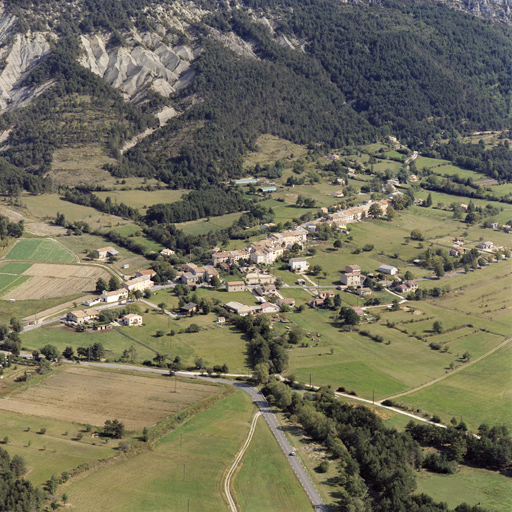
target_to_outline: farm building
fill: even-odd
[[[233,281],[229,282],[226,282],[226,289],[228,292],[232,292],[245,291],[246,287],[244,281]]]
[[[258,179],[256,178],[248,178],[244,179],[234,180],[233,179],[232,184],[237,185],[243,185],[256,184],[258,183]]]
[[[489,250],[493,249],[494,245],[492,242],[488,241],[486,242],[482,242],[477,245],[476,248],[480,249]]]
[[[98,320],[99,316],[99,312],[96,308],[92,308],[87,310],[78,310],[72,311],[67,313],[66,318],[69,322],[73,322],[79,325],[93,321]]]
[[[304,257],[299,257],[297,258],[292,258],[289,260],[289,264],[290,270],[295,271],[304,271],[308,269],[310,265],[306,258]]]
[[[216,323],[220,325],[224,324],[226,320],[225,317],[218,317],[216,321]]]
[[[397,268],[393,266],[384,264],[379,267],[379,272],[385,274],[394,275],[398,273],[399,272]]]
[[[253,309],[251,307],[238,302],[232,301],[225,304],[224,308],[234,313],[239,316],[246,316],[251,313],[252,313]]]
[[[110,247],[99,248],[101,249],[96,249],[99,255],[99,259],[105,259],[112,256],[117,256],[119,255],[119,251],[117,251],[114,247],[108,246]]]
[[[266,187],[260,187],[258,190],[258,192],[264,193],[268,193],[277,191],[277,190],[276,186],[268,186]]]
[[[112,291],[108,291],[104,290],[101,295],[101,302],[111,303],[118,302],[124,300],[128,298],[128,290],[125,288]]]
[[[143,320],[141,315],[133,314],[128,314],[123,317],[121,321],[122,325],[129,326],[138,326],[142,325]]]

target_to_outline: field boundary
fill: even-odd
[[[477,363],[483,359],[497,351],[499,349],[507,345],[512,339],[512,338],[506,339],[500,344],[486,353],[474,360],[464,364],[445,374],[421,385],[410,389],[398,394],[392,395],[382,400],[377,403],[380,403],[385,400],[390,400],[416,392],[430,386],[471,366]]]
[[[9,249],[7,253],[3,255],[0,259],[5,261],[22,262],[36,262],[41,263],[72,264],[76,264],[80,262],[78,255],[58,241],[53,238],[49,237],[42,237],[40,238],[21,238],[17,239],[13,245]],[[14,249],[18,244],[20,242],[25,240],[32,240],[49,241],[57,244],[61,249],[70,254],[74,261],[68,262],[63,262],[43,260],[30,259],[9,258],[7,257]]]

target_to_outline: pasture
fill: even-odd
[[[96,192],[94,193],[104,201],[109,196],[113,202],[122,203],[141,210],[145,210],[150,206],[159,203],[172,203],[180,200],[183,195],[186,191],[182,190],[158,189],[150,191],[140,190],[135,189],[125,190],[121,189],[116,190],[103,192],[103,191]]]
[[[257,422],[253,437],[234,480],[234,488],[237,500],[240,505],[241,510],[248,512],[280,512],[284,511],[305,512],[311,512],[312,508],[306,495],[297,480],[283,453],[264,419],[260,417]],[[265,488],[265,493],[260,491]]]
[[[256,142],[258,148],[258,152],[248,152],[244,157],[243,164],[244,168],[253,167],[258,163],[261,165],[269,164],[273,164],[278,160],[284,161],[301,158],[307,154],[305,146],[298,145],[291,142],[269,134],[259,136]]]
[[[50,239],[19,239],[6,256],[5,259],[18,260],[38,261],[64,263],[69,263],[76,260],[76,256],[60,244]]]
[[[0,410],[15,413],[91,425],[103,426],[106,420],[115,418],[123,422],[128,430],[141,430],[145,426],[149,427],[189,405],[215,393],[219,389],[214,385],[206,382],[176,381],[176,393],[174,379],[164,377],[152,378],[145,376],[123,374],[74,366],[70,366],[61,371],[52,373],[36,385],[30,386],[0,401]]]
[[[0,274],[14,274],[19,275],[24,273],[33,265],[30,263],[10,262],[5,264],[0,267]]]
[[[443,422],[448,423],[453,416],[461,417],[472,431],[476,431],[481,423],[493,424],[504,424],[510,428],[512,424],[512,379],[510,371],[512,364],[512,344],[510,343],[471,366],[459,372],[449,376],[437,383],[409,395],[400,397],[396,400],[415,408],[422,408],[431,413],[439,414]]]
[[[432,473],[422,470],[417,476],[418,487],[416,492],[429,494],[434,500],[447,503],[450,508],[454,508],[464,502],[472,506],[477,505],[496,512],[507,512],[512,510],[512,482],[510,478],[497,472],[460,465],[456,473],[452,475],[444,475]]]
[[[159,440],[152,451],[143,453],[136,457],[126,458],[111,466],[93,472],[61,489],[68,494],[70,506],[77,512],[112,512],[122,510],[126,512],[159,511],[181,512],[188,508],[189,512],[229,512],[229,507],[221,492],[222,477],[230,466],[248,434],[251,420],[256,408],[247,394],[238,391],[193,417],[185,423]]]

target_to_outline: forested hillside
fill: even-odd
[[[80,9],[60,0],[50,1],[8,0],[7,11],[16,17],[16,30],[29,34],[35,30],[52,32],[51,53],[27,71],[22,85],[29,90],[56,82],[26,106],[1,115],[0,127],[10,131],[1,172],[13,182],[10,164],[18,169],[15,186],[41,192],[51,186],[40,179],[48,170],[56,147],[100,143],[119,162],[107,168],[115,176],[154,176],[174,188],[200,188],[242,175],[242,157],[261,133],[270,133],[298,143],[321,143],[334,148],[376,141],[381,135],[394,135],[415,150],[432,144],[437,138],[451,138],[474,131],[511,129],[512,74],[512,30],[430,2],[387,1],[379,5],[344,5],[332,0],[245,0],[245,9],[232,10],[221,3],[201,1],[186,5],[150,0],[79,0]],[[194,49],[191,82],[164,97],[153,91],[145,78],[141,86],[145,96],[133,105],[101,77],[77,63],[84,51],[82,34],[109,34],[104,52],[112,60],[116,50],[149,54],[157,43],[173,47],[185,44]],[[164,106],[173,106],[180,114],[121,156],[120,148],[125,141],[149,127],[158,127],[153,115]],[[492,174],[496,170],[486,164],[484,171]],[[115,73],[131,73],[122,67]]]

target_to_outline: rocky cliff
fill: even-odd
[[[481,18],[488,19],[506,24],[512,27],[512,0],[440,0],[444,3],[452,8],[464,11]]]

